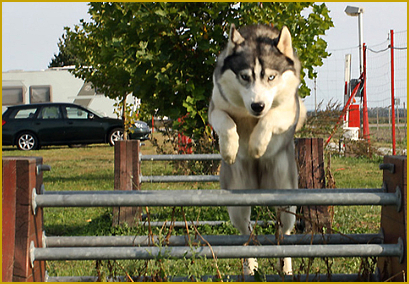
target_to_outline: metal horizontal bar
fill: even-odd
[[[160,247],[156,246],[152,247],[106,247],[102,249],[99,247],[88,247],[74,248],[70,247],[48,248],[35,248],[32,241],[30,252],[31,262],[45,260],[91,260],[144,259],[155,259],[160,256],[166,258],[201,258],[199,257],[213,258],[213,254],[219,258],[243,258],[254,257],[258,258],[309,257],[402,257],[403,253],[403,244],[364,244],[322,245],[286,245],[254,246],[212,246],[211,248],[207,246],[195,247]]]
[[[186,227],[186,223],[183,221],[176,221],[172,222],[168,221],[167,222],[163,221],[150,221],[149,225],[152,227],[174,227],[178,228],[182,227]],[[226,221],[196,221],[192,222],[188,222],[188,225],[202,226],[206,225],[211,226],[219,226],[224,224],[228,222]],[[271,221],[259,221],[257,222],[258,226],[266,226],[270,224],[275,224],[275,222]],[[143,226],[147,226],[149,224],[148,223],[145,219],[142,223]],[[250,221],[251,224],[254,225],[256,221]]]
[[[89,236],[73,237],[43,236],[43,242],[46,247],[91,247],[144,246],[164,244],[171,246],[183,246],[190,245],[187,236],[170,236],[167,240],[154,235],[153,239],[149,236]],[[383,242],[383,234],[377,234],[314,234],[316,235],[304,234],[287,235],[278,241],[280,245],[315,244],[379,244]],[[251,237],[248,235],[202,235],[203,239],[199,237],[193,238],[189,241],[193,244],[206,244],[206,242],[213,246],[226,245],[224,246],[241,245],[249,242],[249,244],[272,245],[276,245],[277,241],[275,235],[260,235]]]
[[[281,194],[285,193],[289,194],[310,193],[320,193],[324,194],[343,193],[386,193],[385,189],[381,188],[342,188],[328,189],[330,188],[324,188],[322,189],[254,189],[232,190],[224,190],[227,191],[238,191],[244,193],[252,194],[265,193],[263,192]],[[91,193],[100,195],[116,193],[121,194],[129,194],[129,191],[119,190],[88,191],[46,191],[45,190],[41,192],[46,195],[58,195],[87,194]],[[223,190],[219,189],[200,189],[202,191],[206,190],[210,194],[217,194]],[[182,194],[187,191],[196,191],[194,190],[184,190],[186,189],[179,190],[168,190],[177,194]],[[169,192],[166,190],[158,190],[156,191]],[[155,190],[150,190],[151,192]]]
[[[46,194],[37,195],[34,189],[33,194],[33,210],[37,207],[89,207],[122,206],[251,206],[255,205],[266,206],[293,206],[316,205],[390,205],[396,206],[401,203],[401,199],[395,193],[365,192],[362,193],[358,192],[335,193],[328,191],[325,193],[313,190],[284,191],[280,194],[280,190],[177,190],[113,191],[100,194],[93,192],[82,193]]]
[[[178,175],[174,176],[168,175],[169,176],[164,175],[166,176],[141,176],[140,180],[141,180],[142,183],[147,182],[155,183],[166,182],[219,182],[219,176],[217,175]]]
[[[188,154],[186,155],[140,155],[140,160],[143,161],[174,161],[179,160],[177,161],[184,160],[221,160],[221,155],[219,154]]]
[[[277,275],[264,275],[266,282],[321,282],[360,282],[364,281],[377,282],[381,281],[378,274],[372,274],[365,276],[358,274],[308,274],[310,275],[302,274],[296,274],[294,275],[287,275],[283,276]],[[99,278],[96,276],[48,276],[45,282],[96,282]],[[220,281],[214,276],[210,275],[206,275],[199,278],[194,278],[183,276],[167,277],[166,282],[195,282]],[[257,282],[260,280],[253,276],[247,275],[244,276],[240,275],[226,275],[222,277],[224,282]],[[154,280],[151,276],[140,276],[138,277],[132,277],[133,282],[150,282]],[[118,276],[114,278],[108,278],[105,280],[112,282],[126,282],[128,278],[123,276]]]

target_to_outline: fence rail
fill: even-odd
[[[141,174],[140,181],[143,182],[158,183],[162,182],[166,183],[171,182],[219,182],[219,176],[217,175],[200,175],[178,176],[142,176]]]
[[[158,259],[158,257],[168,258],[189,259],[195,257],[199,258],[204,257],[212,259],[215,255],[219,258],[246,258],[250,257],[263,258],[304,257],[396,257],[403,259],[404,250],[403,247],[403,241],[399,240],[398,244],[389,244],[331,245],[303,245],[255,246],[208,246],[195,248],[187,247],[106,247],[103,249],[96,247],[66,248],[68,247],[50,248],[35,248],[33,242],[30,249],[30,257],[32,266],[34,266],[34,261],[49,260],[109,260],[132,259],[141,259],[145,260],[154,259]]]
[[[371,192],[365,189],[361,193],[359,188],[355,191],[345,190],[343,193],[341,189],[335,192],[330,189],[320,189],[316,190],[312,189],[286,190],[164,190],[156,191],[148,190],[113,192],[109,192],[105,191],[101,192],[66,192],[58,194],[43,194],[37,195],[35,190],[33,190],[33,211],[38,207],[92,207],[137,206],[251,206],[255,205],[266,206],[294,206],[317,205],[392,205],[397,207],[399,212],[401,201],[401,194],[398,187],[395,193],[389,193],[379,192],[381,189],[375,189]]]
[[[360,281],[377,282],[381,281],[379,273],[365,275],[354,274],[334,274],[330,275],[326,274],[307,274],[292,276],[294,275],[287,275],[283,276],[279,275],[265,275],[262,279],[266,282],[362,282]],[[51,277],[47,276],[47,282],[96,282],[99,280],[97,276],[67,276]],[[221,282],[216,276],[206,275],[199,278],[193,277],[168,277],[166,280],[170,282],[209,282],[207,281],[216,282]],[[258,282],[261,280],[255,276],[245,275],[247,276],[239,275],[229,275],[222,278],[222,280],[226,282]],[[131,281],[138,282],[153,282],[157,280],[149,276],[133,276]],[[107,279],[113,282],[124,282],[129,281],[129,277],[120,276]]]
[[[246,243],[249,245],[256,243],[258,245],[286,245],[329,244],[382,244],[384,236],[382,232],[377,234],[330,234],[308,235],[304,234],[286,235],[278,241],[274,235],[261,235],[257,236],[241,235],[204,235],[200,237],[196,237],[189,239],[184,236],[171,236],[165,240],[155,236],[75,236],[71,237],[53,236],[47,236],[43,235],[43,246],[48,248],[53,247],[109,247],[142,246],[159,245],[180,246],[186,246],[190,243],[195,245],[208,243],[213,246],[217,246],[221,245],[232,246],[242,245]]]
[[[195,160],[193,161],[202,160],[221,160],[221,155],[219,154],[196,154],[176,155],[144,155],[140,154],[140,157],[139,155],[141,161],[182,161]]]

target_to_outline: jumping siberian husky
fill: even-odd
[[[209,109],[209,122],[218,135],[221,155],[223,159],[220,172],[220,184],[222,189],[289,189],[298,187],[298,175],[294,150],[294,133],[303,125],[306,115],[306,110],[297,93],[297,89],[300,82],[300,63],[293,51],[291,36],[287,27],[283,27],[281,31],[270,26],[258,25],[242,27],[239,32],[232,24],[227,47],[219,56],[213,77],[214,86]],[[232,224],[243,234],[251,234],[250,215],[251,207],[227,207]],[[280,234],[290,234],[295,224],[295,206],[278,209],[281,223]],[[252,258],[244,261],[244,273],[253,274],[258,265],[256,259]],[[287,274],[292,274],[291,258],[284,258],[284,265],[279,267]]]

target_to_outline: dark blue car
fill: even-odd
[[[38,149],[42,146],[49,145],[71,145],[84,144],[107,143],[114,145],[116,141],[123,139],[123,121],[119,119],[115,119],[101,116],[90,110],[78,105],[69,103],[43,103],[39,104],[31,104],[12,106],[8,107],[2,117],[2,145],[15,145],[21,150],[29,150]],[[138,121],[134,126],[130,128],[129,139],[135,139],[144,140],[148,139],[151,131],[148,125],[144,122]]]

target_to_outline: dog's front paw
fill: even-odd
[[[219,141],[220,148],[220,152],[223,160],[228,164],[232,164],[235,162],[238,151],[239,145],[239,138],[237,133],[236,133],[229,135],[223,137],[221,135]]]
[[[249,148],[249,153],[250,157],[258,159],[263,156],[266,151],[267,147],[267,145],[263,145],[259,143],[257,144],[256,143],[258,142],[252,142],[254,143],[250,143]],[[254,145],[255,143],[256,145]]]
[[[250,135],[249,148],[249,153],[250,157],[258,159],[264,155],[267,149],[270,139],[267,139],[267,137],[261,138],[254,133],[252,133],[251,137]]]

